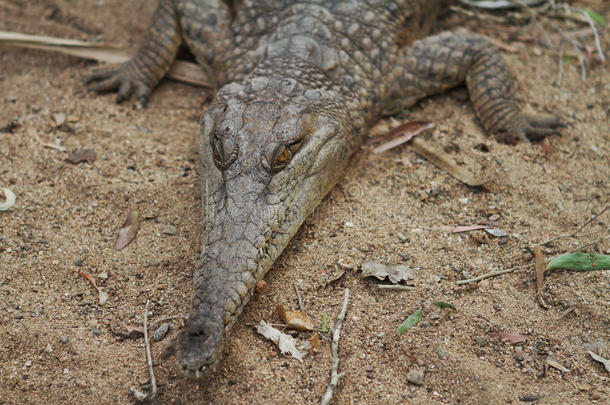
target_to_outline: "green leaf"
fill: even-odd
[[[441,301],[437,302],[434,302],[433,305],[435,305],[443,309],[450,309],[456,311],[457,311],[456,307],[453,305],[452,304]]]
[[[327,312],[323,312],[322,317],[321,329],[323,333],[327,333],[329,330],[327,325],[329,320],[329,316]]]
[[[606,23],[603,17],[599,14],[587,8],[585,11],[589,16],[590,18],[599,24],[603,26],[606,26]]]
[[[422,318],[422,311],[423,310],[419,309],[412,314],[399,326],[398,325],[397,331],[399,335],[403,333],[417,324]]]
[[[569,253],[555,258],[549,262],[546,268],[549,269],[563,269],[581,271],[606,270],[610,269],[610,256],[596,253],[590,253],[576,252],[574,253]]]
[[[570,56],[566,56],[564,55],[562,59],[563,63],[567,65],[571,64],[572,62],[572,58]]]

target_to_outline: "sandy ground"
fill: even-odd
[[[330,314],[331,324],[340,309],[344,287],[351,288],[351,298],[340,345],[342,379],[334,403],[518,403],[529,399],[542,403],[608,403],[609,373],[587,355],[587,347],[609,358],[609,272],[555,272],[547,277],[543,295],[550,308],[544,311],[536,302],[531,248],[541,241],[573,231],[608,204],[610,77],[606,67],[593,60],[585,83],[580,82],[578,63],[565,63],[562,86],[556,86],[558,54],[530,41],[518,53],[503,53],[521,83],[530,108],[559,113],[570,125],[562,137],[552,137],[553,152],[545,153],[539,145],[504,146],[485,136],[475,119],[464,88],[423,101],[407,117],[437,121],[437,128],[425,139],[448,150],[464,167],[481,171],[492,180],[485,192],[467,187],[414,153],[408,144],[376,156],[367,145],[355,157],[347,173],[295,237],[266,277],[267,287],[255,295],[231,333],[218,371],[202,384],[178,377],[173,358],[162,355],[181,325],[175,320],[168,338],[152,346],[161,400],[166,403],[310,403],[319,401],[329,380],[330,346],[327,333],[319,351],[301,362],[284,356],[252,328],[260,319],[278,323],[277,303],[297,307],[293,284],[299,287],[307,312],[319,323],[323,312]],[[143,338],[125,339],[112,333],[142,322],[145,300],[151,300],[150,321],[154,326],[165,317],[187,314],[192,289],[190,279],[201,243],[199,169],[197,163],[198,120],[207,98],[202,89],[166,80],[159,86],[146,109],[114,104],[113,97],[87,94],[79,79],[93,64],[75,58],[42,52],[0,47],[0,128],[17,119],[18,125],[0,132],[0,187],[9,187],[18,197],[14,209],[0,213],[0,403],[129,403],[128,387],[141,388],[148,383]],[[155,2],[110,0],[38,1],[0,0],[0,29],[84,39],[135,46],[143,35]],[[357,269],[364,260],[408,265],[415,275],[413,291],[379,291],[376,280],[363,278]],[[577,238],[561,239],[544,250],[549,258],[606,235],[609,215],[605,214],[586,227]],[[136,239],[122,252],[112,248],[128,211],[139,211],[144,218]],[[449,234],[439,226],[488,223],[511,234],[497,239],[480,232]],[[493,270],[515,268],[515,273],[459,287],[454,282]],[[97,161],[75,165],[64,161],[70,151],[83,147],[95,149]],[[493,36],[509,29],[453,16],[446,24],[454,28],[460,20]],[[421,308],[425,318],[415,327],[399,337],[395,329],[408,315]],[[91,274],[109,295],[108,304],[100,307],[95,289],[71,269]],[[496,331],[524,334],[529,340],[513,346],[490,335]],[[451,302],[458,310],[442,322],[435,301]],[[411,369],[425,372],[422,386],[413,385],[405,379]],[[570,371],[542,371],[549,355]],[[610,20],[610,7],[599,0],[587,4]],[[523,37],[540,37],[533,28],[522,27]],[[64,146],[67,153],[43,146],[43,142]],[[178,229],[174,236],[163,233],[168,224]],[[607,253],[610,245],[601,243],[592,249]],[[606,31],[601,37],[606,47],[610,40]],[[339,261],[354,269],[338,267]]]

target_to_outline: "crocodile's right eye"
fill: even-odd
[[[223,169],[225,163],[224,162],[222,147],[222,146],[221,142],[215,141],[217,142],[213,142],[212,146],[213,150],[213,155],[214,161],[216,165],[219,169]]]

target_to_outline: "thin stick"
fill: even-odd
[[[589,14],[584,9],[582,12],[587,20],[593,31],[595,44],[601,60],[603,62],[605,62],[605,59],[601,45],[598,33],[594,23],[591,18]]]
[[[305,311],[302,299],[299,292],[298,288],[296,284],[294,284],[294,289],[297,297],[299,308],[301,312],[305,313]]]
[[[144,332],[145,346],[147,359],[147,363],[149,371],[151,383],[151,390],[150,399],[152,400],[156,398],[157,394],[157,388],[156,381],[154,373],[151,353],[149,339],[148,335],[147,320],[149,304],[149,300],[147,300],[145,308],[144,319]]]
[[[512,272],[519,268],[520,267],[515,267],[510,269],[498,271],[492,271],[487,273],[480,276],[469,279],[457,281],[456,284],[458,285],[462,285],[478,281],[485,279],[494,277],[508,273]]]
[[[333,335],[333,339],[331,344],[332,362],[331,375],[330,382],[324,395],[321,401],[321,405],[328,405],[332,399],[334,390],[339,382],[339,379],[344,373],[338,374],[339,360],[338,352],[341,327],[346,314],[349,297],[349,289],[346,287],[344,294],[343,306],[336,319]]]
[[[544,246],[550,244],[550,243],[560,239],[576,237],[575,236],[586,226],[605,213],[610,206],[607,205],[601,212],[595,215],[587,221],[581,225],[578,229],[570,234],[562,235],[552,238],[539,244],[539,246]]]
[[[605,235],[607,236],[598,239],[592,242],[578,247],[570,251],[566,252],[566,254],[569,253],[573,253],[599,243],[609,238],[610,238],[610,235]]]
[[[557,87],[561,87],[563,75],[564,68],[563,64],[565,63],[563,62],[564,56],[564,50],[562,49],[559,56],[559,61],[557,82]]]
[[[62,146],[50,143],[41,143],[42,146],[47,148],[54,149],[61,152],[66,152],[66,148],[62,147]]]
[[[416,287],[411,286],[395,285],[389,285],[379,284],[377,285],[379,289],[388,290],[408,291],[415,289]]]
[[[542,294],[542,290],[544,279],[545,267],[545,263],[543,251],[541,246],[537,246],[534,248],[535,264],[536,288],[536,292],[537,298],[539,303],[543,308],[548,309],[548,307],[544,301]]]

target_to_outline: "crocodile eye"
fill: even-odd
[[[215,142],[212,147],[213,147],[213,153],[214,161],[217,166],[217,167],[221,168],[225,165],[224,164],[223,154],[221,150],[220,142]]]
[[[277,172],[281,170],[285,167],[292,157],[292,153],[287,147],[282,145],[276,151],[274,155],[273,163],[271,168],[273,172]]]

